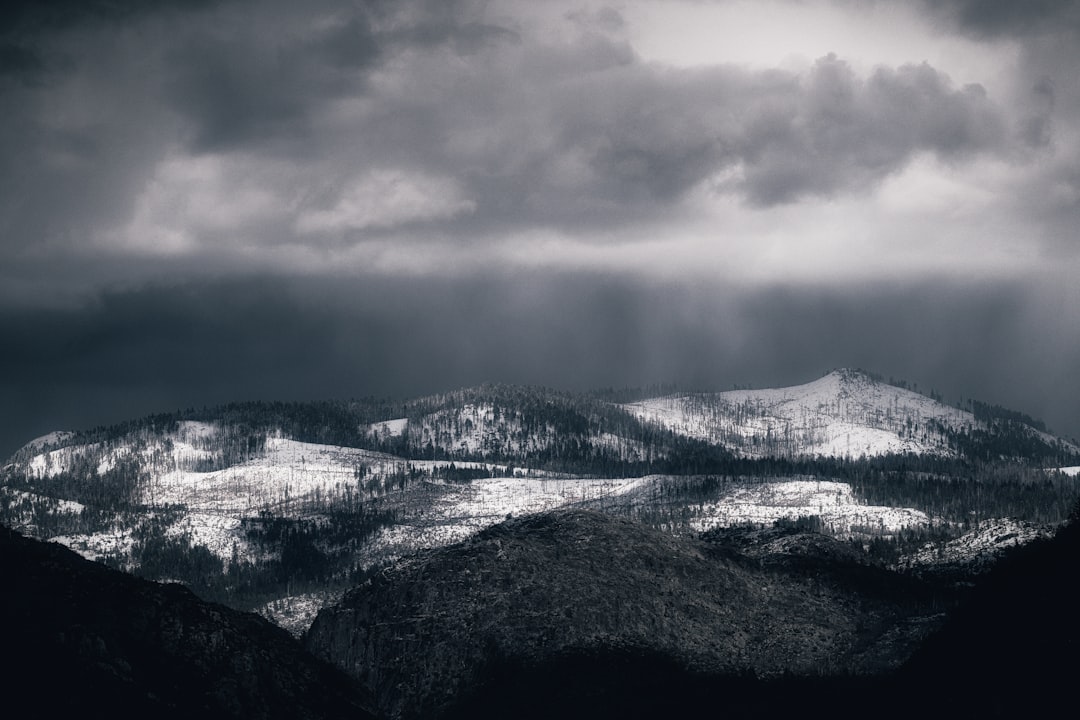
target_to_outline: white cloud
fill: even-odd
[[[301,233],[335,233],[373,229],[388,229],[403,224],[441,220],[472,212],[476,207],[475,202],[465,197],[462,190],[452,179],[396,170],[374,170],[351,181],[331,207],[324,209],[310,209],[302,211],[296,219],[296,230]]]
[[[645,60],[685,67],[729,63],[758,68],[788,67],[795,70],[807,67],[813,59],[834,53],[849,60],[861,73],[868,73],[878,65],[894,66],[926,62],[949,73],[958,84],[977,82],[990,86],[1014,66],[1019,51],[1016,44],[1006,39],[979,42],[943,31],[913,3],[887,2],[802,2],[790,0],[730,0],[723,2],[698,2],[694,0],[673,0],[661,3],[644,0],[630,0],[621,6],[630,40]]]
[[[212,155],[194,156],[173,152],[157,165],[152,177],[135,200],[132,217],[124,227],[104,234],[101,241],[108,249],[152,256],[176,256],[247,241],[254,225],[262,225],[280,216],[283,210],[279,192],[263,183],[265,171],[261,172],[254,166],[260,163]]]

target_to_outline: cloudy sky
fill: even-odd
[[[4,9],[0,46],[0,455],[45,430],[94,426],[145,413],[234,400],[412,395],[488,381],[540,384],[569,389],[668,382],[721,389],[808,381],[837,366],[858,366],[914,381],[953,400],[973,396],[1040,416],[1063,435],[1080,435],[1080,3],[1059,1],[717,0],[292,2],[71,0]]]

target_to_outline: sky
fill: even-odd
[[[577,0],[213,1],[58,0],[7,4],[0,26],[0,456],[50,430],[87,428],[151,413],[243,400],[412,396],[486,382],[510,382],[576,390],[667,383],[705,389],[802,383],[838,367],[859,367],[916,383],[953,401],[972,397],[1030,413],[1064,436],[1080,437],[1080,5],[1054,0],[753,0]]]

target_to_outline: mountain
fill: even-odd
[[[784,560],[767,565],[730,551],[727,545],[672,535],[600,513],[572,509],[503,522],[453,546],[415,555],[376,575],[319,614],[304,640],[314,653],[342,667],[373,691],[380,708],[389,717],[433,717],[446,710],[450,700],[472,692],[504,662],[538,666],[566,655],[631,652],[698,673],[771,676],[850,672],[898,665],[933,624],[926,616],[934,614],[934,593],[916,581],[873,568],[832,551],[828,538],[782,553]],[[826,561],[830,571],[821,572],[817,562]]]
[[[851,675],[838,674],[784,675],[774,677],[701,671],[664,654],[640,647],[589,648],[555,653],[539,663],[502,658],[466,691],[453,699],[442,717],[474,720],[505,717],[582,719],[722,716],[726,718],[787,718],[805,715],[855,720],[869,716],[890,720],[917,717],[1065,717],[1075,714],[1077,703],[1074,680],[1080,669],[1080,624],[1075,608],[1080,582],[1075,563],[1080,554],[1080,526],[1075,519],[1055,534],[1013,551],[989,573],[978,578],[958,606],[933,619],[934,626],[898,670]],[[820,535],[771,531],[763,532],[794,547],[820,544]],[[802,572],[816,574],[823,568],[841,569],[845,564],[821,563],[828,553],[810,552]],[[763,538],[727,538],[740,546]],[[894,586],[886,591],[894,597],[905,592]]]
[[[931,542],[903,557],[897,566],[923,574],[929,573],[961,576],[974,574],[979,571],[991,569],[1000,557],[1010,550],[1050,537],[1053,533],[1050,527],[1016,520],[1011,518],[994,518],[957,537],[943,542]]]
[[[1074,681],[1080,671],[1080,615],[1076,611],[1080,586],[1080,505],[1069,522],[1051,538],[1042,538],[1009,554],[978,582],[966,601],[937,633],[929,638],[905,665],[901,678],[904,685],[922,687],[926,695],[936,697],[941,716],[1000,717],[1047,717],[1075,715],[1078,704]]]
[[[114,606],[122,614],[87,639],[50,626],[99,627],[100,617],[81,616],[57,599],[96,591],[30,582],[9,608],[33,632],[53,638],[39,652],[65,659],[56,667],[94,701],[180,713],[185,698],[266,692],[231,677],[219,661],[247,667],[238,646],[277,647],[283,659],[298,648],[282,633],[235,610],[256,610],[362,680],[382,712],[480,717],[505,713],[506,692],[523,692],[539,715],[611,707],[662,715],[672,706],[660,687],[715,706],[718,687],[732,716],[753,716],[763,692],[824,699],[836,690],[863,700],[896,689],[858,679],[896,666],[935,628],[954,601],[1018,550],[1053,534],[1077,503],[1080,451],[1023,414],[972,401],[958,409],[859,371],[843,370],[794,388],[649,397],[627,393],[575,394],[494,384],[406,401],[365,400],[301,403],[243,403],[157,415],[90,431],[50,433],[27,444],[0,467],[0,523],[101,562],[62,571],[114,594],[88,607]],[[202,641],[171,665],[152,664],[187,642],[146,621],[148,605],[180,614],[179,626],[201,628],[195,637],[227,638],[206,660]],[[282,708],[305,706],[308,659],[292,663],[303,677],[281,676]],[[32,577],[55,562],[36,552],[8,575]],[[821,671],[861,674],[856,679],[815,682]],[[253,631],[248,640],[208,622]],[[103,565],[166,584],[144,584]],[[168,675],[183,679],[160,690]]]
[[[0,571],[6,587],[0,595],[0,614],[6,619],[5,641],[8,657],[2,681],[7,699],[40,717],[73,716],[183,718],[372,718],[364,692],[333,668],[308,655],[291,636],[259,617],[201,601],[181,586],[154,584],[85,560],[56,544],[39,542],[0,527]]]
[[[972,411],[955,408],[903,387],[890,385],[863,371],[841,369],[807,384],[784,388],[673,395],[628,403],[622,406],[641,420],[658,424],[680,435],[724,446],[746,457],[871,457],[895,454],[956,456],[990,454],[995,449],[1019,457],[1062,452],[1076,454],[1078,447],[1047,434],[1042,427],[1019,413],[994,416],[989,405],[972,405]]]
[[[987,568],[1005,545],[980,540],[939,548],[1000,518],[1048,529],[1064,520],[1078,493],[1075,478],[1043,469],[1080,465],[1080,452],[1021,414],[973,402],[963,411],[857,371],[837,371],[797,388],[638,399],[492,384],[408,401],[363,400],[303,403],[244,403],[158,415],[91,431],[53,433],[28,443],[0,468],[0,522],[37,538],[55,540],[92,559],[153,579],[183,582],[205,598],[261,613],[301,635],[319,609],[385,565],[420,550],[448,546],[507,519],[566,507],[600,511],[682,537],[738,525],[801,522],[858,546],[881,562],[925,573],[940,561],[969,574]]]

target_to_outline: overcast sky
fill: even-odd
[[[911,380],[952,400],[973,396],[1040,416],[1063,435],[1080,436],[1080,5],[1054,1],[721,0],[292,2],[75,0],[8,6],[0,31],[0,456],[48,429],[87,427],[152,412],[236,400],[411,395],[488,381],[540,384],[568,389],[674,382],[719,389],[806,382],[837,366],[856,366]]]

